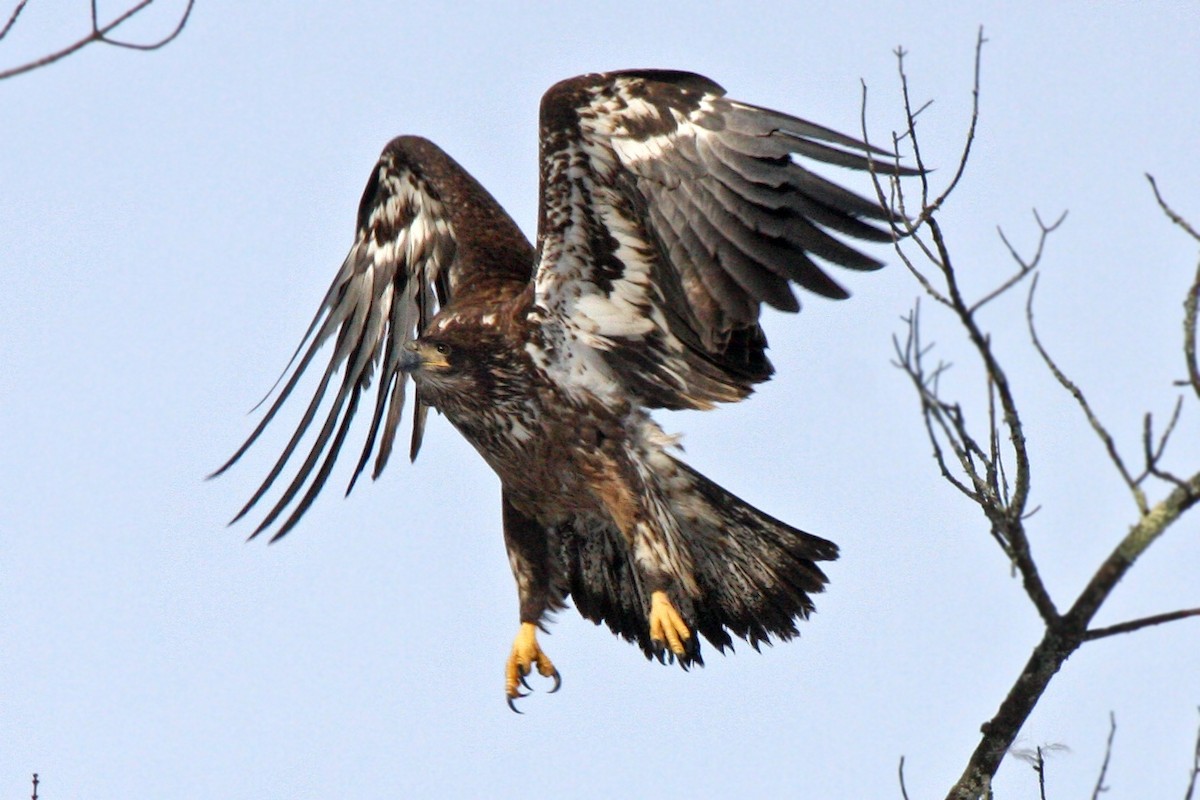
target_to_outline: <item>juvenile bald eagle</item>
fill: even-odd
[[[392,451],[409,376],[415,385],[411,458],[419,451],[428,407],[436,408],[467,438],[501,479],[504,539],[518,589],[520,628],[506,666],[505,687],[510,706],[533,668],[559,685],[559,674],[536,640],[537,628],[570,597],[582,615],[640,646],[648,657],[701,664],[700,635],[723,652],[736,635],[752,644],[793,637],[827,580],[816,562],[836,559],[837,546],[756,510],[681,462],[650,409],[702,409],[742,399],[773,373],[758,316],[762,302],[787,312],[800,309],[789,283],[833,299],[848,296],[813,259],[861,271],[881,266],[841,240],[891,241],[889,211],[809,171],[814,162],[865,171],[873,155],[880,173],[912,174],[862,142],[794,117],[728,99],[718,84],[690,73],[643,70],[584,75],[555,84],[542,99],[540,122],[540,202],[536,248],[484,188],[436,145],[411,135],[395,138],[384,150],[361,197],[355,241],[292,361],[296,365],[256,429],[218,474],[238,460],[269,424],[324,344],[334,339],[332,354],[291,441],[235,521],[259,502],[292,458],[327,394],[334,393],[319,432],[294,477],[252,536],[276,525],[273,541],[291,530],[325,484],[365,392],[376,381],[374,412],[349,490],[374,452],[373,477],[380,475]]]

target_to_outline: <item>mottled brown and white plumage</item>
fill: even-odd
[[[582,615],[639,644],[648,656],[675,656],[683,666],[701,662],[698,634],[723,651],[735,635],[752,643],[793,637],[827,580],[816,562],[837,558],[836,545],[770,518],[686,466],[649,412],[653,408],[700,409],[743,398],[772,373],[758,316],[762,302],[789,312],[799,308],[790,283],[834,299],[847,296],[817,262],[866,271],[881,265],[842,240],[891,241],[889,211],[812,172],[814,163],[865,171],[873,155],[881,174],[912,174],[862,142],[787,115],[727,99],[721,87],[697,74],[648,70],[585,75],[558,83],[541,100],[540,206],[536,249],[485,189],[436,145],[408,135],[388,143],[362,195],[355,241],[293,361],[296,365],[252,435],[220,472],[238,460],[276,414],[320,349],[332,339],[333,353],[290,442],[238,519],[262,499],[295,455],[328,395],[332,400],[299,467],[254,534],[274,528],[273,540],[290,531],[327,481],[364,394],[376,380],[374,410],[350,488],[372,456],[377,477],[391,454],[409,375],[415,384],[411,457],[419,451],[427,408],[437,408],[472,444],[501,479],[504,536],[519,594],[521,628],[508,663],[505,687],[511,702],[530,669],[558,678],[534,635],[545,615],[570,599]]]

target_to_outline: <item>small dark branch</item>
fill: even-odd
[[[33,790],[31,800],[38,800],[38,792],[39,778],[38,773],[33,773],[32,780],[32,784]]]
[[[927,222],[945,267],[943,271],[952,305],[971,342],[979,355],[999,401],[1013,454],[1015,470],[1011,500],[1006,504],[999,503],[1000,491],[994,492],[997,500],[990,512],[984,509],[994,524],[1001,520],[1014,562],[1022,577],[1024,588],[1047,625],[1056,625],[1060,616],[1039,575],[1022,522],[1030,488],[1030,464],[1021,420],[1007,375],[995,357],[987,337],[982,331],[963,299],[940,226],[935,218],[930,218]]]
[[[1092,794],[1092,800],[1098,800],[1101,794],[1108,791],[1109,787],[1105,786],[1104,783],[1111,758],[1116,729],[1115,715],[1110,710],[1110,730],[1107,739],[1105,752],[1099,775]]]
[[[989,374],[987,382],[990,462],[996,470],[1000,504],[1005,507],[1011,505],[1010,487],[1004,463],[1003,452],[1000,446],[1000,429],[997,418],[996,409],[996,388],[994,382]]]
[[[1200,616],[1200,608],[1193,608],[1145,617],[1106,627],[1088,630],[1083,636],[1083,641],[1090,641],[1116,635],[1133,632],[1144,628],[1187,618]]]
[[[1045,784],[1046,760],[1048,756],[1060,751],[1069,751],[1068,746],[1061,744],[1045,744],[1032,750],[1024,749],[1012,749],[1012,755],[1017,758],[1030,764],[1034,771],[1038,775],[1039,789],[1039,796],[1042,800],[1046,800],[1046,788]]]
[[[1198,398],[1200,395],[1200,367],[1197,355],[1197,311],[1200,304],[1200,264],[1198,264],[1194,278],[1184,303],[1185,312],[1184,323],[1184,348],[1188,374],[1188,380]],[[1200,243],[1200,233],[1185,219],[1170,207],[1160,193],[1156,182],[1153,176],[1146,174],[1158,204],[1167,217],[1194,239]]]
[[[1197,356],[1197,312],[1200,305],[1200,264],[1198,264],[1194,279],[1189,289],[1184,305],[1185,310],[1184,321],[1184,350],[1188,373],[1188,379],[1197,397],[1200,398],[1200,363]]]
[[[105,34],[101,34],[101,40],[105,43],[113,46],[141,51],[152,51],[162,48],[178,37],[184,28],[192,12],[195,0],[189,0],[175,28],[163,38],[151,43],[136,43],[114,40]],[[93,21],[95,21],[95,4],[93,0]],[[118,25],[109,26],[107,30],[113,30]]]
[[[873,160],[869,160],[868,164],[873,185],[878,202],[884,207],[897,209],[896,217],[891,224],[894,248],[901,261],[922,287],[925,292],[936,301],[948,307],[950,302],[915,265],[905,249],[899,245],[903,238],[911,238],[928,260],[936,264],[936,257],[919,235],[917,227],[907,214],[903,188],[898,180],[890,180],[892,200],[885,193]],[[860,106],[860,127],[863,141],[869,144],[870,140],[866,122],[867,96],[868,91],[866,83],[862,81],[862,100]],[[893,134],[893,152],[896,153],[895,164],[899,165],[898,146],[899,139]]]
[[[1040,800],[1046,800],[1045,785],[1045,762],[1041,746],[1036,749],[1036,760],[1034,764],[1034,769],[1038,776],[1039,792],[1039,796]]]
[[[1194,793],[1200,773],[1200,730],[1198,730],[1196,743],[1194,750],[1193,761],[1189,781],[1184,800],[1193,800]]]
[[[0,39],[2,39],[12,28],[29,0],[19,0],[2,29],[0,29]]]
[[[961,410],[941,401],[937,393],[937,384],[947,365],[941,364],[930,374],[925,371],[923,358],[933,346],[921,346],[919,317],[920,309],[918,300],[910,314],[904,320],[909,330],[903,347],[897,337],[892,337],[897,356],[896,366],[908,374],[921,402],[921,411],[927,434],[942,475],[948,482],[974,502],[983,503],[987,490],[986,483],[975,468],[970,452],[970,446],[962,441],[963,424]],[[974,487],[970,487],[955,475],[948,466],[942,444],[943,438]]]
[[[1028,260],[1022,258],[1008,240],[1002,229],[998,227],[997,230],[1002,241],[1019,267],[1018,272],[978,301],[970,307],[969,312],[973,314],[990,301],[1007,292],[1036,269],[1039,265],[1044,252],[1045,243],[1050,234],[1062,225],[1066,218],[1068,212],[1064,211],[1055,222],[1048,226],[1044,224],[1035,208],[1033,213],[1040,230],[1039,240],[1034,255]]]
[[[1190,236],[1198,242],[1200,242],[1200,232],[1193,228],[1189,222],[1171,208],[1162,196],[1159,191],[1155,178],[1147,172],[1146,177],[1150,184],[1158,204],[1163,211],[1173,223],[1177,225],[1187,232]]]
[[[1155,447],[1151,448],[1152,434],[1152,426],[1151,415],[1147,414],[1145,418],[1145,439],[1147,462],[1148,466],[1156,463],[1162,458],[1170,436],[1174,430],[1180,416],[1183,400],[1182,395],[1177,400],[1172,416],[1164,433]]]
[[[925,210],[929,208],[929,187],[928,174],[922,157],[918,138],[915,132],[917,113],[913,109],[909,94],[907,76],[904,67],[904,59],[907,54],[903,47],[897,47],[893,52],[896,57],[906,118],[907,131],[911,140],[917,169],[920,171],[921,189],[922,216],[925,216]]]
[[[953,304],[949,298],[937,288],[921,270],[917,268],[908,254],[903,248],[896,246],[895,250],[910,273],[914,275],[927,294],[936,301],[949,308],[954,309]],[[938,256],[918,234],[914,233],[910,236],[911,241],[915,242],[925,258],[938,269],[944,271],[945,267],[940,261]]]
[[[1166,429],[1156,445],[1154,441],[1151,413],[1145,414],[1143,422],[1143,447],[1145,462],[1145,468],[1142,474],[1137,479],[1139,483],[1147,476],[1153,476],[1178,486],[1185,486],[1186,482],[1173,474],[1161,469],[1158,465],[1162,457],[1169,439],[1177,423],[1181,412],[1183,399],[1181,395],[1177,400],[1172,416]]]
[[[60,50],[19,66],[0,71],[0,80],[16,76],[51,64],[93,43],[103,43],[125,48],[141,50],[154,50],[164,46],[176,38],[182,31],[188,20],[193,9],[195,0],[189,0],[175,29],[164,38],[148,44],[138,44],[110,39],[109,35],[121,25],[151,5],[155,0],[141,0],[110,22],[103,25],[99,24],[95,2],[91,3],[91,14],[92,30],[87,36]],[[5,34],[15,21],[17,14],[26,3],[22,2],[14,12],[4,30]]]
[[[978,30],[975,51],[972,96],[972,113],[966,140],[956,173],[946,188],[931,205],[926,207],[923,214],[927,215],[939,209],[958,184],[964,173],[976,132],[979,114],[981,63],[983,45],[989,40],[985,39],[983,25]]]
[[[905,783],[904,771],[905,757],[901,755],[899,762],[898,771],[898,775],[901,793],[903,800],[909,800],[909,795],[908,795]]]
[[[1110,459],[1117,469],[1133,496],[1140,513],[1145,516],[1149,509],[1144,492],[1126,467],[1111,436],[1092,410],[1082,390],[1066,376],[1041,343],[1036,331],[1033,314],[1033,301],[1037,284],[1036,275],[1030,287],[1026,305],[1026,319],[1032,342],[1045,363],[1061,386],[1075,399],[1095,433],[1102,440]]]

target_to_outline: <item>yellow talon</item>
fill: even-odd
[[[530,674],[532,668],[536,666],[538,673],[544,677],[553,678],[555,683],[550,693],[557,691],[561,685],[561,678],[550,660],[541,649],[536,639],[537,627],[534,623],[523,622],[515,639],[511,653],[506,664],[505,676],[506,692],[509,706],[513,711],[517,711],[513,701],[525,696],[518,687],[524,683],[524,677]]]
[[[650,636],[653,641],[664,643],[677,656],[683,657],[687,651],[683,642],[691,637],[691,631],[670,601],[666,593],[660,590],[651,593],[650,626]]]

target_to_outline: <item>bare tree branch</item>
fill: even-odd
[[[1152,414],[1148,413],[1144,414],[1143,427],[1143,451],[1145,462],[1145,466],[1142,473],[1136,478],[1139,484],[1148,476],[1153,476],[1178,486],[1183,486],[1185,481],[1173,474],[1162,469],[1158,466],[1177,423],[1182,409],[1183,397],[1179,396],[1166,429],[1155,446],[1154,442]]]
[[[92,0],[91,7],[91,32],[81,39],[59,50],[27,63],[4,70],[0,70],[0,80],[26,73],[53,63],[93,43],[101,43],[123,48],[147,51],[159,49],[175,39],[182,31],[192,12],[196,0],[187,0],[186,6],[175,28],[163,38],[150,43],[133,43],[113,39],[108,36],[120,26],[152,5],[156,0],[141,0],[110,22],[103,25],[99,23],[96,2]],[[8,33],[28,1],[22,0],[11,15],[0,36]]]
[[[1200,398],[1200,368],[1197,357],[1197,310],[1200,305],[1200,264],[1198,264],[1195,275],[1184,304],[1185,309],[1184,328],[1185,343],[1184,348],[1188,372],[1189,381],[1197,397]]]
[[[920,411],[936,464],[945,480],[984,512],[991,534],[1011,561],[1045,626],[1043,636],[993,717],[981,726],[982,736],[963,773],[948,795],[949,800],[971,800],[989,795],[992,780],[1020,730],[1065,660],[1085,642],[1200,614],[1200,609],[1171,612],[1089,631],[1092,620],[1120,580],[1146,550],[1185,512],[1200,501],[1200,471],[1184,479],[1162,469],[1161,460],[1181,414],[1179,401],[1162,435],[1156,438],[1151,415],[1143,417],[1143,469],[1135,477],[1084,394],[1051,357],[1037,335],[1032,308],[1039,269],[1049,236],[1065,221],[1065,213],[1049,225],[1034,211],[1040,237],[1031,257],[1022,257],[1003,232],[999,235],[1018,269],[972,303],[965,299],[947,236],[937,214],[962,179],[977,126],[981,51],[985,39],[981,30],[977,38],[971,124],[957,170],[947,187],[934,197],[920,144],[902,49],[896,50],[907,131],[893,137],[893,147],[910,138],[921,181],[921,210],[911,217],[907,212],[903,185],[891,182],[892,208],[900,209],[893,225],[893,247],[925,293],[953,314],[986,375],[987,440],[969,426],[961,403],[946,399],[940,386],[949,364],[931,361],[932,346],[923,343],[919,302],[904,319],[906,335],[894,337],[895,365],[907,374],[920,402]],[[1133,495],[1139,516],[1065,612],[1060,614],[1039,572],[1025,526],[1031,481],[1031,466],[1015,394],[978,315],[990,302],[1011,291],[1027,278],[1032,279],[1025,310],[1032,344],[1062,387],[1073,397]],[[1200,382],[1195,365],[1196,306],[1200,304],[1200,268],[1184,311],[1190,381],[1200,397]],[[1171,484],[1166,496],[1152,503],[1142,485],[1152,475]],[[1045,751],[1039,747],[1031,761],[1038,772],[1040,792],[1045,796]],[[1196,231],[1160,199],[1165,213],[1189,234]],[[1110,745],[1095,793],[1101,792],[1112,750]],[[878,176],[871,172],[879,201],[887,200]],[[862,118],[865,139],[866,89],[864,85]]]
[[[1023,259],[1009,242],[1002,229],[997,227],[998,234],[1009,251],[1013,259],[1019,266],[1019,270],[1016,274],[980,299],[973,304],[969,309],[972,315],[988,302],[1010,290],[1014,286],[1037,269],[1040,263],[1048,236],[1060,227],[1066,219],[1068,212],[1064,210],[1057,220],[1048,226],[1043,221],[1035,208],[1033,213],[1040,230],[1039,239],[1034,256],[1027,260]]]
[[[1035,276],[1028,294],[1026,306],[1026,319],[1032,341],[1037,351],[1058,382],[1076,400],[1094,431],[1104,445],[1110,459],[1113,463],[1132,494],[1140,513],[1144,515],[1148,512],[1147,500],[1144,492],[1127,469],[1112,437],[1093,411],[1081,389],[1067,377],[1043,346],[1037,334],[1033,316],[1033,301],[1037,285],[1037,277]]]
[[[0,40],[12,29],[19,16],[27,4],[28,0],[19,0],[2,29],[0,29]]]
[[[1034,769],[1038,776],[1039,790],[1039,800],[1046,800],[1045,783],[1045,761],[1041,746],[1036,749],[1036,761],[1034,765]]]
[[[901,756],[899,761],[898,772],[898,776],[901,793],[903,800],[909,800],[909,796],[905,784],[904,771],[905,757]]]
[[[1104,782],[1111,758],[1116,729],[1115,714],[1110,711],[1110,730],[1107,739],[1105,752],[1099,775],[1092,794],[1092,800],[1099,800],[1100,794],[1108,791],[1109,787],[1105,786]]]
[[[1189,781],[1184,798],[1184,800],[1193,800],[1194,791],[1196,787],[1198,778],[1200,778],[1200,730],[1198,730],[1193,757],[1193,762],[1190,774]]]
[[[1083,641],[1090,641],[1114,635],[1132,632],[1147,627],[1196,616],[1200,616],[1200,608],[1194,608],[1160,614],[1137,619],[1106,627],[1090,629],[1083,635]]]
[[[1185,219],[1170,206],[1161,195],[1154,177],[1147,172],[1145,176],[1150,184],[1158,204],[1162,210],[1172,223],[1180,227],[1192,238],[1200,243],[1200,233]]]
[[[1190,384],[1197,397],[1200,398],[1200,368],[1197,356],[1197,311],[1200,304],[1200,264],[1198,264],[1194,278],[1184,303],[1184,351],[1188,374],[1188,380],[1184,385]],[[1193,239],[1200,243],[1200,233],[1170,206],[1161,195],[1154,177],[1147,173],[1146,177],[1150,184],[1157,202],[1161,209],[1170,221],[1182,229]]]
[[[974,497],[989,520],[992,532],[1022,577],[1027,593],[1047,624],[1056,624],[1060,616],[1036,569],[1022,523],[1029,494],[1029,463],[1022,425],[1007,377],[992,350],[990,340],[978,325],[972,305],[964,299],[944,234],[931,208],[927,176],[922,172],[923,209],[917,224],[905,228],[906,240],[915,242],[940,275],[941,286],[934,287],[931,280],[911,262],[899,236],[894,241],[895,249],[928,294],[954,312],[984,365],[989,381],[989,398],[998,401],[1015,468],[1011,488],[999,447],[990,447],[992,454],[982,451],[967,430],[959,404],[944,403],[930,391],[930,376],[924,373],[918,360],[923,353],[918,345],[909,352],[916,360],[907,360],[898,346],[899,365],[908,372],[922,399],[922,412],[942,473],[958,490]],[[917,153],[919,144],[902,61],[903,51],[897,51],[909,136]],[[936,440],[939,432],[957,459],[972,488],[949,472]],[[968,138],[973,138],[978,114],[978,80],[982,46],[985,41],[981,29],[976,45],[976,80],[973,91],[973,115]],[[935,249],[931,252],[915,232],[918,224],[928,228]],[[968,140],[953,184],[961,177],[970,148]],[[998,424],[989,429],[988,445],[1000,440]],[[950,195],[944,190],[934,202],[940,205]],[[1047,235],[1061,220],[1052,226],[1040,225]],[[876,181],[877,197],[883,198],[882,186]],[[910,340],[919,341],[910,324]],[[925,169],[918,155],[918,169]]]

